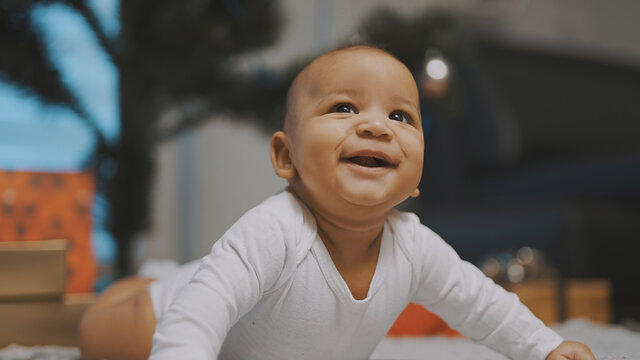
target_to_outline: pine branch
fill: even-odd
[[[28,2],[13,2],[3,1],[0,7],[0,61],[0,72],[5,80],[18,86],[29,90],[45,103],[54,104],[62,104],[68,106],[80,116],[86,115],[75,97],[62,81],[61,74],[48,58],[46,48],[35,32],[29,18],[32,4]]]

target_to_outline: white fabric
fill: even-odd
[[[285,191],[268,199],[248,212],[215,243],[210,254],[203,259],[190,282],[182,289],[161,319],[154,335],[151,359],[362,359],[367,359],[409,301],[423,304],[465,335],[516,359],[542,359],[561,342],[562,338],[533,316],[518,300],[488,279],[476,268],[460,259],[450,246],[418,221],[415,215],[394,210],[385,223],[377,267],[366,300],[355,300],[334,265],[316,230],[316,223],[306,208],[289,192]],[[156,304],[158,292],[152,291],[152,300]],[[156,311],[162,312],[162,306],[157,306]]]
[[[168,311],[169,307],[183,288],[192,278],[199,266],[200,260],[195,260],[178,267],[176,262],[173,273],[165,273],[166,267],[160,269],[152,268],[150,271],[149,268],[155,265],[155,261],[150,265],[145,266],[138,272],[138,275],[158,279],[148,285],[147,290],[150,295],[157,323],[161,322],[163,317]],[[146,269],[143,273],[142,269]]]
[[[435,336],[427,337],[409,337],[395,338],[387,337],[383,339],[371,356],[370,360],[463,360],[467,359],[480,360],[507,360],[506,357],[488,348],[460,337],[452,338]],[[602,360],[640,360],[640,332],[630,330],[618,325],[608,325],[593,323],[583,319],[573,319],[561,324],[554,325],[553,329],[565,338],[584,343],[590,347],[597,359]]]

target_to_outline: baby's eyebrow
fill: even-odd
[[[395,102],[398,102],[403,104],[412,108],[418,108],[418,104],[413,101],[403,96],[401,96],[397,95],[399,96],[395,96],[391,99]]]
[[[356,90],[346,89],[339,89],[335,90],[331,90],[327,95],[328,96],[335,96],[344,95],[352,97],[356,96],[360,94],[360,92]]]
[[[326,97],[333,96],[337,96],[358,97],[363,92],[353,89],[335,89],[329,91],[326,95]],[[406,97],[401,95],[395,95],[390,99],[395,103],[399,103],[406,106],[410,107],[413,109],[417,109],[419,108],[417,103]]]

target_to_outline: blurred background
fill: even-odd
[[[280,127],[287,85],[300,68],[322,52],[354,42],[384,46],[412,69],[421,92],[426,145],[425,165],[420,198],[402,204],[454,246],[462,257],[477,264],[497,279],[517,283],[532,273],[532,267],[551,269],[556,279],[605,279],[611,288],[612,321],[640,321],[640,106],[640,26],[636,20],[640,4],[633,0],[537,0],[400,0],[269,0],[200,0],[139,2],[111,0],[0,1],[0,242],[70,238],[68,274],[78,282],[69,291],[100,291],[115,279],[132,273],[147,259],[173,259],[181,263],[207,254],[213,242],[244,212],[286,185],[271,170],[268,149],[270,133]],[[522,249],[534,255],[522,260]]]

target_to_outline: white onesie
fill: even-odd
[[[366,299],[355,300],[317,234],[315,220],[303,204],[287,190],[269,198],[239,219],[214,245],[210,254],[201,260],[194,275],[195,264],[186,267],[175,278],[149,287],[159,324],[154,335],[151,359],[367,359],[403,309],[411,301],[424,305],[466,336],[515,359],[543,359],[562,342],[562,338],[546,326],[521,304],[515,295],[507,292],[487,278],[474,266],[460,259],[452,248],[419,221],[416,215],[393,210],[385,223],[377,266]]]

